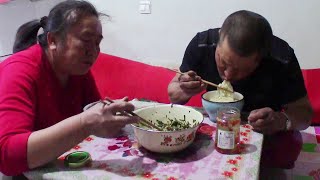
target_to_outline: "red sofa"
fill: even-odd
[[[136,98],[141,99],[145,99],[165,103],[170,103],[167,92],[167,87],[172,78],[175,76],[175,73],[168,70],[162,67],[153,66],[138,62],[114,56],[101,53],[92,69],[92,72],[99,90],[102,96],[108,96],[111,98],[118,99],[127,96],[131,99]],[[305,83],[310,101],[315,113],[313,120],[313,124],[320,124],[320,96],[319,92],[320,80],[320,69],[312,69],[308,70],[303,70],[303,74],[305,81]],[[194,96],[186,105],[202,107],[201,100],[201,94]]]
[[[154,66],[106,54],[100,53],[97,61],[92,68],[92,72],[94,77],[100,93],[103,97],[107,96],[114,99],[118,99],[127,96],[131,99],[136,98],[141,99],[145,99],[158,102],[165,103],[170,103],[169,98],[167,92],[167,87],[172,78],[175,76],[175,73],[167,69],[162,67]],[[201,98],[200,94],[194,97],[189,101],[187,105],[201,107]]]
[[[307,90],[308,96],[312,106],[314,113],[314,115],[312,121],[313,125],[320,125],[320,69],[305,69],[307,70],[302,70],[303,75],[305,84]]]

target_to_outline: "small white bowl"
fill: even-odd
[[[139,109],[134,112],[141,117],[149,121],[154,124],[157,124],[157,120],[164,121],[175,118],[178,120],[184,119],[191,124],[190,128],[185,129],[177,131],[162,131],[146,129],[144,127],[140,127],[134,124],[132,124],[134,131],[135,136],[139,144],[145,148],[153,152],[162,153],[170,153],[179,151],[184,149],[192,143],[195,137],[197,129],[204,119],[202,113],[192,108],[187,106],[179,105],[166,104],[164,105],[156,105]]]

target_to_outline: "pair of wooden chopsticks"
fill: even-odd
[[[161,129],[150,122],[146,120],[138,115],[131,111],[121,111],[123,112],[119,112],[123,115],[127,115],[127,116],[129,115],[138,117],[141,122],[145,125],[147,126],[155,129],[161,131]],[[115,102],[111,99],[107,97],[103,100],[101,100],[99,101],[105,105],[110,104]],[[109,103],[104,102],[106,101]]]
[[[202,82],[209,85],[213,86],[217,88],[222,89],[229,92],[233,93],[233,91],[231,91],[228,89],[221,87],[220,87],[216,84],[205,80],[201,79]],[[183,73],[177,70],[173,69],[167,68],[169,70],[177,73],[183,75],[187,73]]]

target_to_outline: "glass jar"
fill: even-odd
[[[215,140],[215,147],[217,151],[223,154],[234,154],[239,153],[240,130],[240,112],[237,108],[231,107],[223,107],[218,110],[217,115],[217,126]]]

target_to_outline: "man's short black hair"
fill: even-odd
[[[271,27],[267,20],[262,16],[256,13],[250,11],[242,10],[233,13],[227,17],[222,26],[220,32],[220,38],[219,42],[221,42],[226,38],[228,41],[230,47],[239,55],[245,57],[249,56],[257,52],[264,56],[268,54],[270,51],[272,38],[273,36]]]

